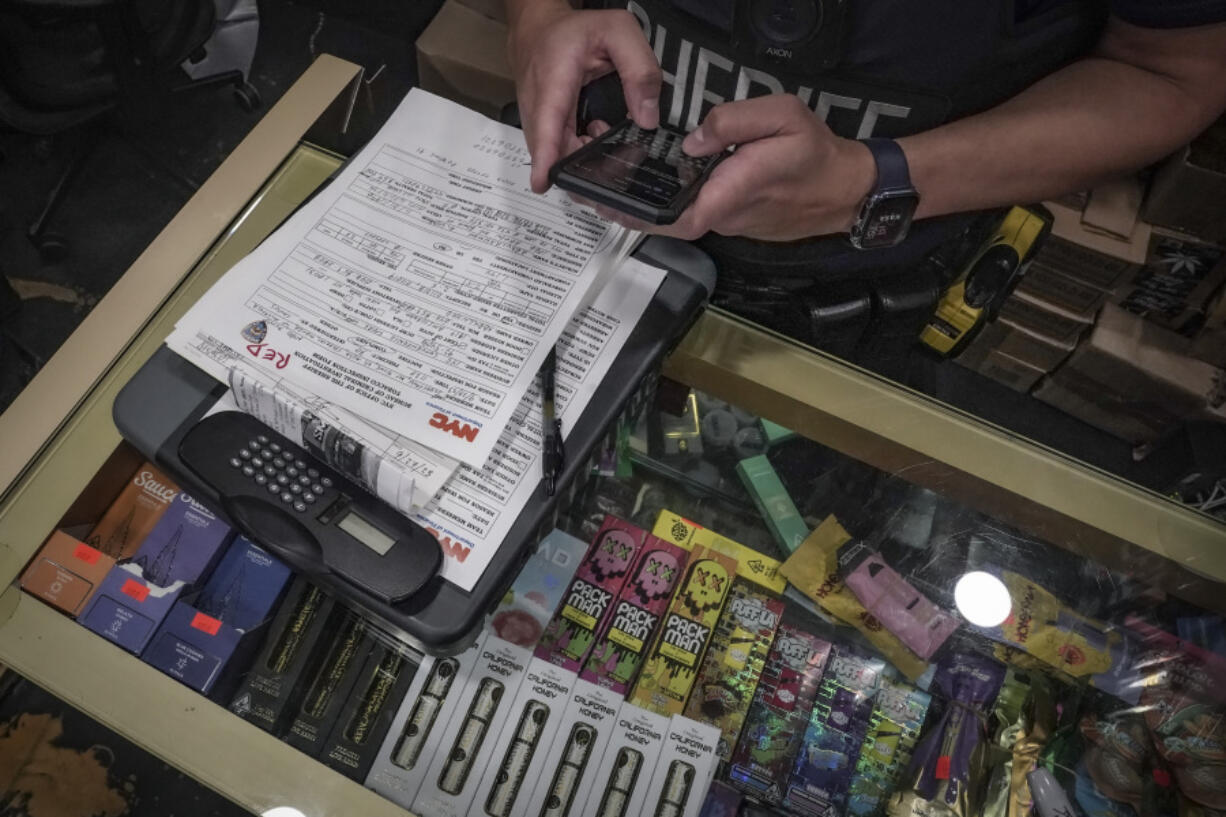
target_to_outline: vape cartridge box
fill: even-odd
[[[577,676],[573,672],[535,655],[529,663],[526,675],[512,704],[506,711],[505,724],[498,737],[490,763],[485,767],[469,813],[491,817],[508,817],[525,814],[527,800],[550,762],[549,750],[558,731]]]
[[[506,722],[506,712],[517,695],[538,640],[587,550],[587,544],[556,529],[544,538],[486,624],[486,637],[476,657],[474,666],[460,690],[453,716],[441,732],[435,751],[428,753],[428,770],[412,804],[412,812],[440,817],[462,817],[468,812],[485,767],[490,764],[496,742]]]
[[[236,653],[249,656],[257,637],[253,631],[265,622],[291,575],[287,566],[247,539],[239,537],[234,540],[216,569],[194,599],[177,601],[142,655],[143,660],[204,694],[210,694],[224,675],[231,681],[222,684],[223,692],[233,691],[234,672],[225,673],[226,665]]]
[[[630,578],[623,587],[615,603],[612,615],[600,634],[580,674],[581,678],[606,686],[622,696],[628,691],[645,657],[689,557],[687,550],[649,535],[646,543],[640,551]]]
[[[593,785],[581,812],[582,817],[633,817],[644,814],[648,789],[669,729],[670,719],[626,702],[622,702],[618,714],[603,755],[596,768]]]
[[[267,632],[262,646],[230,704],[230,711],[270,732],[280,733],[293,702],[293,694],[316,653],[315,646],[325,634],[334,605],[334,599],[300,575],[293,582]]]
[[[548,763],[522,813],[531,817],[578,817],[594,789],[599,766],[611,738],[623,700],[622,696],[614,691],[581,678],[576,682],[553,744],[547,755]]]
[[[729,780],[736,787],[774,806],[782,802],[788,775],[800,748],[823,671],[831,651],[831,643],[782,623],[769,653],[729,767]]]
[[[718,761],[727,764],[735,746],[783,613],[784,603],[756,589],[746,581],[734,580],[728,599],[701,667],[696,685],[685,710],[685,716],[715,726],[721,733],[717,748]]]
[[[717,780],[710,785],[700,813],[700,817],[737,817],[743,798],[742,792]]]
[[[178,486],[149,462],[142,465],[85,538],[85,542],[116,561],[127,558],[135,553],[180,492]]]
[[[847,813],[856,817],[871,817],[883,813],[888,799],[895,789],[903,770],[907,768],[924,722],[931,699],[927,693],[904,684],[883,680],[876,696],[866,735],[861,748],[847,805]]]
[[[570,585],[561,605],[554,615],[536,649],[536,655],[578,674],[589,654],[597,635],[611,615],[615,600],[628,578],[648,534],[635,526],[611,516],[607,516]]]
[[[869,727],[869,719],[885,665],[882,659],[869,658],[842,644],[832,650],[815,699],[800,751],[797,753],[785,796],[785,806],[795,813],[813,817],[844,813],[848,794],[854,777],[861,747]]]
[[[631,698],[638,705],[664,715],[680,714],[684,709],[721,612],[737,567],[735,560],[716,551],[697,546],[692,549],[685,576],[671,604],[635,686]]]
[[[114,560],[100,551],[61,531],[56,531],[46,542],[21,578],[21,586],[26,591],[74,617],[83,610],[99,585],[114,566]]]
[[[658,515],[652,532],[654,536],[688,549],[698,545],[721,552],[737,561],[737,577],[751,583],[776,596],[783,594],[787,587],[787,580],[780,574],[781,562],[726,537],[668,510],[664,510]]]
[[[641,813],[655,817],[698,817],[715,772],[716,762],[715,748],[719,737],[719,729],[676,715],[671,718],[662,750],[647,791],[645,806]]]
[[[774,469],[766,455],[760,455],[739,461],[737,465],[737,473],[779,546],[789,553],[794,552],[809,534],[810,530]]]
[[[340,620],[329,636],[318,645],[323,652],[297,703],[288,729],[282,737],[286,742],[308,755],[317,758],[339,715],[340,711],[351,695],[374,643],[368,634],[366,622],[355,613],[338,608],[336,614]]]
[[[146,538],[130,562],[119,564],[110,571],[78,619],[82,624],[136,654],[140,655],[181,594],[208,573],[233,533],[225,523],[185,493],[180,492]]]
[[[379,643],[372,649],[353,689],[353,693],[341,708],[338,718],[320,754],[320,758],[326,765],[359,782],[366,778],[394,718],[397,703],[405,693],[414,676],[414,667],[401,646]]]
[[[482,633],[475,644],[457,656],[442,658],[427,657],[421,662],[384,738],[365,781],[366,786],[409,811],[422,785],[435,753],[442,751],[443,734],[455,715],[460,695],[480,654],[486,635]]]

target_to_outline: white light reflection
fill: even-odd
[[[280,806],[268,810],[262,813],[261,817],[306,817],[301,811],[295,808],[286,806]]]
[[[1004,583],[994,575],[981,571],[973,571],[965,574],[957,581],[954,591],[955,603],[960,613],[972,624],[983,627],[994,627],[1008,619],[1012,607],[1010,595]]]

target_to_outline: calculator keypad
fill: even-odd
[[[300,459],[296,459],[291,452],[285,451],[282,445],[271,441],[263,434],[245,443],[229,460],[230,465],[282,503],[293,508],[297,513],[304,513],[321,498],[333,486],[333,481]]]

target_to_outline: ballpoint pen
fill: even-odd
[[[542,458],[545,496],[552,497],[555,492],[557,479],[564,465],[565,458],[561,430],[561,421],[556,415],[556,348],[551,348],[542,366],[541,373],[543,454]]]

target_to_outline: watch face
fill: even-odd
[[[857,238],[859,247],[867,249],[895,246],[905,238],[909,230],[918,202],[918,195],[912,192],[902,192],[897,194],[886,194],[873,200],[866,206]]]

